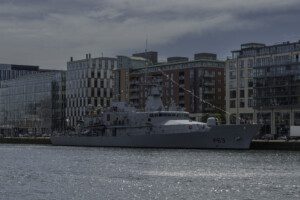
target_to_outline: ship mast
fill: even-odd
[[[145,98],[143,99],[144,111],[146,106],[146,101],[147,97],[149,94],[149,88],[147,86],[148,72],[149,74],[148,69],[148,48],[147,50],[148,46],[148,34],[146,35],[145,48],[145,58],[146,56],[145,62],[145,66],[144,81],[144,92],[143,90],[145,97]],[[146,94],[145,92],[146,90]]]

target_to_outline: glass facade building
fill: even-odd
[[[65,111],[64,111],[66,102],[65,97],[65,82],[66,80],[64,71],[53,71],[51,72],[47,72],[28,75],[13,79],[0,82],[0,126],[2,127],[14,129],[16,133],[49,134],[53,131],[60,131],[64,129],[65,123]]]
[[[40,70],[39,71],[39,66],[23,65],[5,64],[0,64],[0,81],[8,80],[16,78],[22,76],[30,74],[38,73]]]
[[[231,124],[242,123],[262,123],[263,127],[261,131],[261,136],[272,133],[275,137],[289,134],[290,126],[299,125],[300,117],[300,41],[296,42],[286,42],[268,46],[264,44],[252,43],[242,44],[240,50],[232,51],[232,58],[226,61],[226,109],[231,115],[227,117],[227,122]]]

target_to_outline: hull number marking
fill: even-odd
[[[213,142],[216,143],[225,143],[225,138],[213,138]]]

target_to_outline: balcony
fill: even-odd
[[[139,92],[139,87],[131,87],[130,90],[130,92]]]
[[[274,61],[267,63],[259,63],[261,64],[256,63],[255,62],[254,67],[263,67],[278,66],[287,65],[300,64],[300,60],[294,59],[290,59],[290,60],[279,62]]]
[[[216,91],[212,90],[205,89],[204,92],[204,94],[215,94],[215,92]]]
[[[216,76],[214,74],[210,74],[206,73],[205,72],[204,77],[210,78],[214,78]]]
[[[285,70],[280,72],[276,71],[278,72],[268,72],[260,74],[258,74],[254,73],[253,78],[271,77],[278,77],[291,76],[295,75],[300,74],[299,70]]]
[[[215,86],[215,82],[204,82],[204,85],[207,86]]]

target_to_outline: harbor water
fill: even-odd
[[[30,145],[0,144],[0,199],[6,200],[61,199],[248,199],[300,199],[300,151],[274,151],[244,150],[240,151],[224,150],[198,150],[176,149],[156,149],[110,148],[61,147],[46,145]]]

